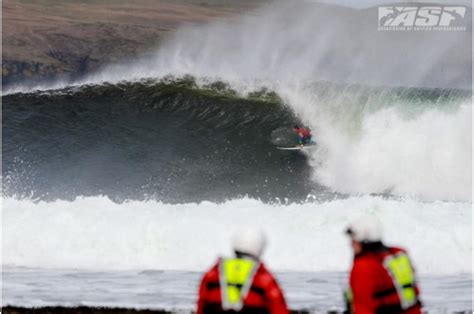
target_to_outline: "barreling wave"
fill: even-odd
[[[247,196],[268,201],[280,199],[304,201],[313,196],[320,199],[348,194],[366,193],[408,195],[425,199],[470,200],[470,93],[457,89],[378,88],[322,82],[308,83],[303,86],[267,86],[263,83],[243,88],[222,81],[208,80],[204,83],[192,77],[176,78],[166,77],[160,80],[79,86],[56,90],[11,94],[3,97],[4,106],[3,195],[53,200],[59,198],[72,199],[78,196],[106,195],[117,201],[152,199],[168,202],[220,201]],[[312,127],[318,147],[307,154],[282,152],[276,149],[271,137],[273,130],[284,128],[290,129],[297,122]]]
[[[278,127],[294,125],[296,118],[273,92],[262,90],[242,98],[224,84],[218,82],[199,89],[191,78],[176,81],[146,82],[96,85],[52,91],[4,96],[4,151],[3,160],[4,194],[8,196],[30,197],[42,199],[73,198],[80,196],[106,195],[118,201],[129,199],[156,199],[167,202],[183,202],[209,200],[218,201],[245,196],[270,200],[277,198],[289,198],[293,200],[305,200],[309,193],[318,186],[310,182],[311,169],[302,154],[285,154],[275,149],[271,141],[271,132]]]
[[[104,194],[117,199],[155,199],[170,201],[224,200],[245,195],[264,199],[281,198],[304,201],[308,195],[357,194],[373,193],[415,197],[424,200],[471,201],[472,165],[471,27],[465,32],[403,32],[379,32],[373,23],[362,23],[377,17],[377,7],[358,10],[303,1],[289,1],[265,5],[239,18],[214,22],[200,27],[184,26],[162,44],[157,51],[124,64],[112,65],[69,86],[64,82],[37,88],[42,89],[66,87],[52,92],[15,93],[15,91],[32,92],[31,88],[12,88],[4,98],[4,173],[6,194],[45,198],[85,196]],[[319,147],[306,155],[296,154],[291,155],[276,151],[270,140],[272,130],[288,126],[298,121],[312,128]],[[170,81],[169,76],[183,79]]]

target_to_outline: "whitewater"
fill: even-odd
[[[121,204],[117,204],[104,197],[79,198],[73,201],[38,202],[8,199],[4,200],[3,220],[4,226],[3,236],[10,240],[4,244],[3,264],[29,267],[109,270],[140,269],[191,270],[197,271],[205,269],[218,255],[230,255],[229,241],[231,233],[239,226],[249,224],[249,216],[252,225],[259,226],[268,233],[270,245],[265,258],[270,267],[285,271],[345,271],[350,265],[350,245],[343,231],[350,219],[362,213],[375,214],[384,222],[387,243],[404,246],[409,249],[421,274],[454,274],[471,272],[470,254],[472,250],[468,240],[471,233],[470,225],[464,222],[470,218],[468,204],[443,202],[423,203],[408,199],[392,200],[379,197],[363,196],[320,203],[281,205],[264,204],[258,200],[244,199],[229,201],[221,204],[211,203],[169,205],[154,201],[144,202],[131,201]],[[442,256],[433,254],[440,247],[444,248]]]
[[[106,288],[115,294],[123,283],[134,283],[133,275],[148,270],[176,274],[176,285],[169,283],[167,291],[175,291],[189,279],[195,288],[200,274],[220,255],[230,255],[229,235],[241,225],[254,224],[267,232],[270,245],[263,260],[280,275],[295,307],[326,307],[325,301],[308,302],[316,296],[307,294],[296,284],[302,277],[309,286],[321,279],[330,286],[328,301],[340,305],[339,294],[351,262],[351,249],[343,231],[350,219],[362,213],[377,215],[384,225],[386,244],[406,247],[428,293],[428,307],[457,309],[448,303],[437,303],[451,287],[461,290],[460,310],[470,306],[472,279],[472,95],[465,57],[457,45],[466,41],[466,33],[405,34],[407,40],[396,46],[390,43],[401,39],[399,34],[379,34],[374,26],[357,22],[359,17],[371,16],[371,9],[359,10],[322,5],[317,9],[307,2],[281,3],[266,6],[236,20],[215,22],[202,27],[185,26],[151,55],[125,64],[112,65],[80,81],[29,87],[16,86],[3,93],[4,108],[12,117],[2,128],[14,140],[4,142],[2,217],[3,263],[18,293],[6,296],[11,303],[21,304],[23,276],[41,285],[50,277],[62,281],[72,273],[97,272],[110,281]],[[268,134],[282,124],[289,127],[296,122],[311,127],[318,149],[298,156],[274,152]],[[117,299],[109,304],[93,294],[88,304],[178,308],[191,308],[193,290],[189,288],[175,303]],[[59,293],[49,304],[70,304],[67,296]],[[460,68],[445,66],[453,54],[463,62]],[[190,78],[195,86],[175,91],[177,85]],[[251,98],[263,92],[276,95],[277,100]],[[37,104],[26,117],[21,114],[31,102]],[[155,122],[159,121],[169,132],[161,136]],[[42,304],[46,298],[36,295],[32,305]],[[451,44],[440,49],[438,35]],[[73,285],[87,286],[87,281],[76,280]],[[176,130],[187,132],[182,138],[175,137]],[[48,121],[60,121],[50,131]],[[398,57],[410,49],[410,58]],[[154,120],[158,112],[167,119]],[[336,13],[341,19],[326,18]],[[233,96],[221,100],[221,93]],[[54,104],[54,114],[46,112]],[[215,136],[212,131],[217,129],[222,136]]]

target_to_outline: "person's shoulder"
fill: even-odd
[[[284,300],[283,292],[282,291],[277,280],[273,275],[266,267],[263,263],[260,263],[259,268],[258,268],[254,278],[253,285],[263,290],[267,296],[272,300]]]
[[[401,247],[396,246],[392,246],[388,248],[391,253],[394,254],[402,253],[407,254],[407,250]]]
[[[372,252],[366,252],[368,253],[361,254],[357,256],[354,260],[353,265],[354,268],[371,268],[376,264],[380,264],[380,259],[377,254],[376,254]]]
[[[354,259],[353,265],[350,273],[351,281],[355,281],[362,280],[371,281],[377,277],[383,267],[378,258],[373,254],[364,254]]]
[[[258,264],[257,273],[266,273],[270,274],[270,271],[262,261],[259,261]]]
[[[258,268],[255,275],[255,281],[264,286],[275,282],[274,276],[273,275],[265,265],[264,263],[260,262],[259,263]]]
[[[220,257],[208,270],[203,277],[207,280],[211,279],[218,278],[219,272],[219,266],[221,259]]]
[[[373,254],[362,254],[355,257],[353,264],[356,265],[365,265],[365,264],[373,262],[377,260],[376,256]]]

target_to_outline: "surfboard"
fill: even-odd
[[[311,145],[306,145],[302,147],[301,146],[287,147],[276,147],[277,149],[282,150],[302,150],[309,149],[313,147],[315,147],[315,145],[313,144]]]

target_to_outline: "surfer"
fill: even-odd
[[[295,124],[294,129],[297,134],[299,138],[298,140],[299,140],[298,144],[301,146],[307,145],[311,144],[312,139],[312,135],[310,130],[309,129],[304,127],[299,127],[297,124],[296,126]]]

